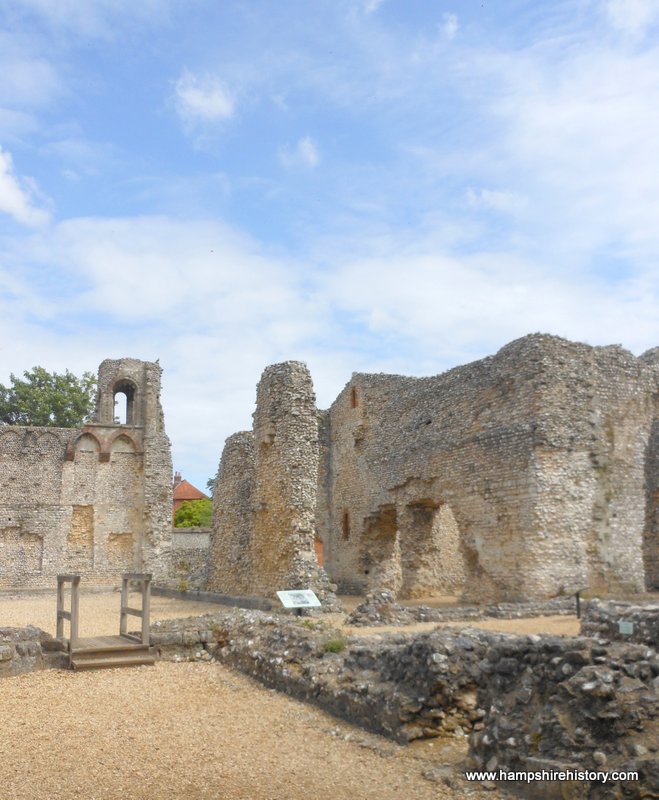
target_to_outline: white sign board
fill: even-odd
[[[625,621],[621,620],[618,624],[620,634],[631,635],[634,633],[634,623],[629,621]]]
[[[282,604],[286,608],[296,608],[319,607],[322,605],[315,594],[312,590],[287,590],[285,591],[278,591],[277,594]]]

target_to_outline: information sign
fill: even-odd
[[[304,608],[319,607],[322,605],[312,590],[287,590],[285,591],[277,591],[277,594],[282,604],[285,608]]]

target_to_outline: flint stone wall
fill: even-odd
[[[353,626],[407,625],[419,622],[438,622],[461,621],[494,618],[516,619],[552,615],[574,615],[576,611],[575,599],[567,597],[552,600],[521,603],[503,603],[484,606],[431,607],[422,605],[407,607],[396,603],[392,593],[385,591],[374,591],[367,594],[364,602],[355,608],[346,619],[347,624]]]
[[[586,605],[585,612],[582,617],[581,628],[582,635],[598,637],[604,639],[630,642],[647,645],[659,650],[659,603],[651,603],[641,605],[628,602],[589,600]],[[633,627],[633,633],[627,633],[630,622]],[[623,623],[623,631],[620,630],[620,623]]]
[[[340,717],[374,732],[405,742],[418,738],[448,734],[465,735],[485,714],[476,707],[476,683],[479,672],[478,663],[485,655],[489,641],[499,635],[483,632],[446,630],[436,634],[391,634],[379,641],[369,638],[345,637],[319,620],[293,618],[260,612],[236,610],[187,620],[168,620],[153,624],[151,641],[163,658],[201,660],[215,659],[250,675],[266,685],[300,699],[311,702]]]
[[[657,397],[659,374],[657,359],[635,356],[618,346],[593,347],[538,333],[510,343],[495,355],[431,378],[354,374],[323,420],[318,519],[328,573],[344,592],[359,593],[382,587],[402,596],[461,592],[466,601],[495,602],[545,598],[587,587],[595,593],[638,592],[656,584],[659,547]]]
[[[325,608],[336,607],[336,601],[326,574],[317,562],[315,552],[316,526],[315,520],[318,467],[318,421],[312,382],[307,367],[299,362],[287,362],[267,367],[258,385],[253,431],[236,434],[227,440],[220,464],[214,497],[214,515],[212,541],[212,560],[208,590],[237,595],[274,597],[277,590],[308,588],[315,591]]]
[[[169,579],[159,581],[159,586],[176,589],[185,584],[186,590],[193,589],[205,590],[207,584],[210,561],[210,528],[172,528],[171,535],[171,567]]]
[[[65,668],[68,664],[68,655],[63,644],[41,629],[31,626],[23,628],[0,628],[0,678],[43,669],[54,668]]]
[[[171,459],[169,442],[165,433],[159,397],[161,371],[159,365],[132,359],[121,359],[100,364],[96,416],[94,422],[77,429],[0,426],[0,589],[54,587],[57,573],[77,572],[99,585],[115,583],[122,571],[149,571],[157,579],[168,575],[171,537]],[[114,423],[114,389],[132,387],[134,403],[132,423],[119,425]]]
[[[646,646],[586,638],[529,636],[525,637],[508,637],[492,643],[480,667],[477,703],[485,712],[483,729],[470,734],[470,751],[473,767],[489,771],[502,769],[508,772],[551,770],[639,772],[639,781],[597,783],[580,781],[571,785],[557,781],[515,785],[506,781],[503,785],[508,790],[516,789],[523,797],[549,800],[569,798],[642,798],[659,796],[659,657],[656,651]]]
[[[217,489],[210,589],[248,594],[308,586],[324,593],[327,589],[325,573],[317,571],[313,553],[314,537],[322,540],[325,572],[344,594],[361,594],[381,588],[403,597],[458,595],[468,602],[489,603],[547,599],[586,588],[597,594],[636,593],[659,585],[659,347],[638,358],[619,346],[594,347],[538,333],[512,342],[492,356],[431,378],[355,374],[328,411],[316,411],[310,374],[300,361],[268,366],[259,384],[253,432],[230,437],[223,455]]]

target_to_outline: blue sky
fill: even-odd
[[[200,487],[215,472],[226,435],[250,427],[257,381],[265,365],[287,359],[304,359],[312,370],[320,407],[327,407],[354,371],[434,374],[494,352],[512,339],[538,330],[593,344],[620,343],[637,354],[659,343],[659,4],[656,0],[461,0],[241,0],[0,0],[0,382],[37,364],[52,370],[95,371],[103,357],[159,358],[163,368],[163,402],[177,470]]]

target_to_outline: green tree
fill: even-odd
[[[207,498],[196,500],[184,501],[174,514],[174,527],[180,528],[193,527],[211,527],[212,521],[212,513],[213,509],[212,500]]]
[[[36,365],[32,370],[23,372],[23,379],[10,374],[10,386],[0,385],[0,423],[11,425],[60,427],[79,427],[88,420],[94,408],[96,389],[96,378],[92,373],[86,372],[79,378],[67,370],[64,374],[52,373]]]

